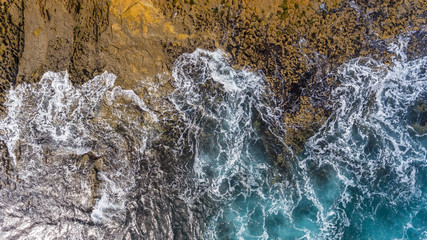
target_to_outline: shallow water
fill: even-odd
[[[204,235],[207,239],[427,239],[427,186],[426,135],[427,57],[406,61],[405,42],[402,38],[398,44],[390,46],[390,51],[395,51],[397,55],[391,66],[366,58],[355,59],[342,66],[338,74],[342,85],[332,93],[336,103],[334,113],[323,127],[306,144],[304,153],[294,159],[286,159],[291,165],[291,172],[278,171],[267,154],[265,144],[275,144],[263,141],[263,133],[259,127],[260,121],[268,126],[281,125],[276,116],[280,112],[262,105],[268,95],[262,77],[243,71],[236,71],[223,64],[216,54],[206,53],[209,57],[202,76],[187,78],[188,72],[179,72],[175,79],[186,79],[179,83],[185,96],[176,96],[178,109],[184,112],[195,135],[196,156],[194,166],[194,178],[205,187],[209,197],[218,202],[219,210],[208,220],[208,228]],[[184,62],[201,61],[198,53],[194,53]],[[287,134],[279,128],[269,129],[273,135]],[[203,91],[204,87],[210,87],[215,85],[216,91]],[[277,142],[282,142],[279,136]]]
[[[405,54],[405,38],[388,49],[397,54],[391,66],[366,58],[353,59],[341,67],[337,75],[342,84],[332,94],[334,112],[318,132],[308,140],[303,153],[294,157],[281,138],[286,133],[280,119],[281,113],[261,74],[231,68],[223,53],[199,50],[176,59],[173,72],[175,90],[168,97],[166,111],[176,114],[176,119],[168,122],[179,132],[172,147],[161,142],[163,117],[134,92],[114,86],[114,74],[104,73],[80,87],[72,87],[65,73],[46,73],[39,83],[19,85],[8,93],[8,115],[0,121],[0,139],[6,149],[1,158],[9,159],[11,168],[2,178],[3,186],[0,190],[1,235],[7,237],[98,239],[189,239],[193,238],[216,239],[427,239],[427,56],[408,61]],[[182,173],[170,176],[164,159],[159,159],[159,146],[166,150]],[[287,169],[279,169],[274,162],[287,161]],[[88,160],[82,160],[84,155],[89,155]],[[97,181],[92,178],[94,170]]]
[[[342,80],[342,86],[336,89],[334,93],[338,106],[333,115],[318,133],[307,142],[305,152],[298,165],[299,173],[303,174],[304,193],[318,211],[316,221],[320,231],[315,237],[349,239],[423,239],[427,237],[426,212],[427,200],[426,189],[427,163],[426,159],[427,137],[423,129],[426,125],[422,120],[427,112],[416,107],[426,101],[427,79],[426,73],[427,61],[426,57],[407,62],[405,52],[405,40],[401,39],[399,43],[389,48],[398,55],[390,66],[365,58],[354,59],[342,67],[339,73]]]

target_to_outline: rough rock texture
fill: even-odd
[[[415,55],[421,53],[426,41],[426,1],[403,1],[352,1],[330,0],[324,1],[268,0],[264,1],[210,0],[203,1],[181,0],[152,1],[148,0],[98,0],[94,1],[68,0],[55,1],[51,0],[2,1],[1,15],[2,21],[0,32],[2,40],[0,48],[2,69],[0,73],[2,97],[10,86],[23,81],[28,82],[37,81],[46,70],[68,70],[74,83],[80,83],[105,70],[118,74],[117,84],[125,88],[131,88],[140,80],[148,81],[153,75],[170,73],[174,60],[184,52],[189,52],[198,47],[212,50],[218,48],[226,50],[236,67],[247,67],[264,72],[284,110],[283,120],[287,126],[286,142],[298,153],[304,141],[323,123],[330,113],[328,106],[328,93],[337,83],[331,72],[344,61],[357,56],[370,56],[387,61],[391,58],[385,45],[400,34],[414,32],[409,48]]]
[[[175,182],[186,174],[187,162],[177,162],[172,153],[181,149],[174,145],[180,134],[174,127],[179,125],[177,112],[167,111],[167,96],[174,90],[169,80],[174,60],[183,53],[200,48],[212,50],[220,48],[227,53],[236,68],[247,67],[264,73],[283,111],[282,118],[287,130],[285,140],[295,153],[301,152],[304,143],[324,122],[331,113],[329,93],[339,83],[334,73],[339,65],[351,58],[362,56],[369,56],[389,63],[392,56],[386,46],[400,35],[408,34],[410,39],[408,47],[410,58],[426,54],[426,38],[427,1],[407,0],[368,1],[364,0],[200,0],[92,0],[0,0],[0,116],[5,113],[4,98],[10,87],[23,82],[37,82],[45,71],[68,71],[74,84],[80,84],[106,70],[117,75],[116,84],[125,89],[133,89],[159,117],[160,121],[155,127],[163,134],[154,142],[152,156],[143,156],[144,161],[137,175],[150,184],[136,188],[135,196],[148,196],[137,200],[136,209],[141,215],[129,216],[142,224],[136,229],[149,238],[165,239],[169,238],[184,239],[202,234],[193,225],[190,214],[210,214],[201,207],[209,204],[194,203],[193,209],[177,197],[180,182]],[[101,182],[99,172],[112,167],[107,164],[108,154],[75,156],[83,174],[90,182],[91,208],[99,198]],[[16,188],[11,163],[11,159],[4,143],[0,141],[0,188]],[[112,119],[109,123],[115,131],[119,132],[129,147],[141,140],[131,138],[125,133],[131,131],[117,119]],[[283,155],[278,155],[276,163],[285,168],[289,163]],[[417,107],[414,114],[424,113],[425,106]],[[141,157],[126,152],[122,154],[132,159]],[[425,131],[423,124],[417,131]],[[108,117],[110,112],[101,109]]]
[[[301,151],[303,144],[323,123],[330,114],[328,95],[337,82],[332,74],[337,67],[348,59],[360,56],[369,56],[389,62],[391,56],[387,51],[386,44],[394,40],[400,34],[416,31],[425,44],[426,3],[417,1],[381,1],[377,2],[367,1],[295,1],[289,0],[271,1],[209,1],[192,5],[190,1],[168,1],[159,3],[160,8],[180,25],[185,33],[190,34],[195,30],[212,34],[217,42],[210,44],[202,39],[195,39],[182,48],[190,52],[194,46],[204,46],[211,48],[218,45],[226,50],[235,64],[242,67],[249,66],[255,70],[263,70],[284,110],[283,120],[287,126],[286,142],[297,152]],[[173,58],[180,54],[181,49],[171,44],[164,46]],[[418,46],[423,46],[419,38],[411,42]],[[420,54],[420,47],[412,47],[412,52]]]
[[[24,44],[24,39],[23,24],[24,20],[23,15],[23,3],[9,0],[9,1],[0,1],[0,75],[0,113],[5,110],[3,104],[6,93],[10,86],[16,84],[19,60],[22,55],[22,52]]]
[[[92,1],[84,3],[81,1],[57,1],[47,0],[41,1],[31,0],[26,2],[23,10],[25,19],[24,25],[25,41],[25,45],[19,67],[18,82],[24,81],[29,82],[38,81],[43,73],[47,71],[61,71],[68,70],[74,82],[79,83],[86,81],[102,71],[104,67],[100,54],[100,44],[99,39],[101,32],[105,31],[108,25],[108,7],[105,1]]]

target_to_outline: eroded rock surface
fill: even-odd
[[[383,1],[377,2],[332,0],[328,1],[302,1],[288,0],[244,1],[224,0],[196,1],[182,0],[160,1],[142,0],[110,1],[100,0],[88,2],[64,0],[60,1],[38,0],[21,1],[17,0],[2,3],[2,60],[2,95],[12,85],[21,82],[35,82],[47,70],[59,71],[68,70],[74,83],[81,83],[106,70],[116,73],[118,77],[117,84],[130,90],[137,82],[151,77],[159,73],[169,75],[174,60],[184,52],[190,52],[197,48],[212,49],[221,48],[228,53],[236,67],[250,67],[264,72],[284,111],[283,119],[288,129],[287,143],[298,152],[304,142],[329,116],[328,95],[337,82],[332,73],[336,67],[348,59],[360,56],[369,56],[389,62],[391,55],[387,50],[387,43],[400,34],[413,33],[409,50],[416,55],[421,53],[426,41],[426,3],[422,1]]]
[[[194,203],[190,205],[179,198],[180,179],[188,173],[189,162],[177,162],[172,153],[183,150],[174,144],[181,137],[175,128],[181,124],[176,112],[170,111],[170,103],[166,98],[172,93],[171,74],[174,61],[184,52],[191,52],[198,48],[213,50],[219,48],[226,52],[236,68],[246,67],[264,73],[277,100],[276,104],[283,110],[282,120],[286,128],[285,142],[296,153],[301,152],[305,141],[322,125],[332,112],[330,105],[330,93],[339,83],[334,74],[338,66],[351,58],[367,56],[387,62],[394,56],[386,46],[401,35],[410,38],[408,48],[410,58],[426,54],[426,36],[427,2],[413,0],[403,1],[354,1],[328,0],[324,1],[270,0],[206,0],[202,1],[184,0],[97,0],[93,1],[73,0],[7,0],[0,3],[0,115],[5,116],[4,99],[8,90],[20,83],[36,83],[46,71],[68,71],[72,84],[79,86],[106,70],[117,75],[116,86],[133,91],[160,120],[156,123],[143,123],[138,117],[145,111],[130,103],[130,99],[118,99],[116,108],[101,106],[99,110],[102,116],[114,116],[103,119],[117,140],[113,144],[101,141],[102,135],[92,135],[94,150],[83,154],[62,156],[46,146],[45,165],[56,167],[71,160],[80,167],[69,179],[85,178],[89,184],[84,190],[85,200],[80,209],[76,210],[78,218],[69,220],[74,224],[79,221],[94,224],[88,214],[102,197],[100,190],[105,182],[99,173],[115,170],[111,158],[122,158],[130,162],[140,160],[134,173],[142,178],[134,188],[136,196],[147,196],[134,201],[134,211],[142,214],[119,217],[132,218],[143,224],[130,230],[129,235],[141,233],[150,238],[173,238],[184,239],[190,236],[201,236],[201,228],[192,227],[192,219],[202,219],[201,215],[210,214],[203,207],[210,203]],[[150,155],[133,155],[132,147],[143,145],[140,139],[131,138],[129,133],[135,131],[124,124],[114,111],[124,112],[126,117],[141,123],[138,130],[147,124],[160,134],[150,144]],[[0,142],[0,156],[1,188],[13,191],[22,184],[13,171],[13,159],[4,142]],[[19,163],[20,152],[30,151],[26,142],[18,142],[15,156]],[[289,164],[284,156],[276,156],[278,165],[286,168]],[[72,202],[67,207],[74,208],[79,204]],[[57,185],[46,184],[49,189],[55,189]],[[37,202],[45,196],[36,195]],[[130,150],[116,152],[118,148]],[[40,178],[45,177],[41,169]],[[21,204],[22,209],[29,207]]]

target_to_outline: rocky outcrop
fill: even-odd
[[[0,2],[0,79],[0,112],[3,112],[5,109],[3,105],[4,99],[6,92],[11,86],[15,85],[17,80],[19,59],[21,58],[24,44],[24,37],[23,24],[24,20],[23,15],[23,1],[14,1],[10,0]]]
[[[328,0],[324,1],[270,0],[207,0],[203,1],[183,0],[96,0],[92,1],[74,0],[7,0],[0,3],[0,112],[5,113],[4,98],[8,89],[19,83],[37,82],[45,71],[68,71],[72,84],[79,85],[106,70],[117,75],[116,85],[133,90],[161,120],[149,126],[160,133],[150,144],[150,154],[140,155],[133,153],[132,147],[143,144],[140,139],[129,137],[134,130],[116,118],[106,119],[111,131],[119,136],[113,145],[103,142],[104,130],[92,137],[100,142],[94,147],[99,153],[90,152],[80,156],[46,156],[50,163],[55,162],[59,166],[72,160],[79,167],[74,175],[60,180],[66,182],[70,179],[86,179],[89,184],[80,222],[93,224],[89,214],[101,197],[102,180],[99,172],[114,171],[116,166],[108,161],[112,159],[126,159],[137,162],[132,178],[137,178],[131,212],[139,212],[125,217],[141,224],[130,230],[130,234],[141,234],[150,238],[166,239],[171,238],[184,239],[202,235],[203,222],[194,223],[192,219],[205,219],[209,214],[208,203],[195,202],[190,204],[180,198],[181,190],[187,187],[181,180],[187,176],[190,156],[171,157],[177,152],[192,152],[176,145],[176,140],[181,137],[176,128],[180,124],[177,113],[168,108],[170,103],[165,97],[172,93],[171,72],[175,59],[183,53],[200,48],[212,50],[220,48],[225,51],[236,68],[246,67],[264,73],[277,100],[276,104],[283,110],[282,120],[286,128],[285,142],[296,153],[301,152],[305,141],[322,125],[332,112],[330,105],[330,92],[340,83],[335,74],[337,67],[350,58],[368,56],[388,62],[394,57],[387,49],[387,44],[399,36],[411,32],[408,48],[411,57],[425,55],[427,7],[426,1],[407,0],[367,1]],[[0,188],[14,189],[19,181],[13,174],[10,154],[4,143],[0,141]],[[139,123],[142,110],[122,99],[119,105],[129,118],[136,119],[142,129],[145,123]],[[283,154],[268,149],[278,165],[285,169],[289,167],[289,162]],[[425,105],[416,105],[411,114],[425,118]],[[114,109],[100,106],[101,116],[113,116]],[[425,120],[412,127],[420,133],[425,133]],[[118,144],[127,151],[119,152],[114,144]],[[271,136],[266,136],[265,142],[271,144]],[[17,142],[18,146],[25,148],[25,143]],[[209,201],[201,197],[201,201]]]
[[[2,95],[10,86],[20,82],[36,82],[46,70],[68,70],[74,83],[82,83],[106,69],[118,75],[117,84],[125,88],[131,88],[140,80],[147,81],[156,74],[169,74],[174,60],[184,52],[190,52],[197,48],[213,49],[220,48],[225,50],[236,67],[247,67],[264,72],[284,111],[283,120],[287,127],[286,143],[299,153],[304,142],[329,117],[328,95],[337,82],[333,74],[335,68],[348,59],[360,56],[371,56],[388,62],[391,56],[387,50],[387,42],[401,34],[414,32],[409,49],[415,54],[421,54],[425,40],[426,3],[422,1],[343,1],[339,0],[317,1],[278,0],[258,1],[213,0],[207,1],[174,0],[168,1],[134,0],[99,0],[95,1],[69,0],[56,1],[48,0],[29,0],[25,1],[7,1],[2,4],[2,28],[1,63]]]
[[[354,1],[295,1],[291,0],[273,1],[228,1],[210,1],[203,4],[193,4],[189,1],[172,1],[159,3],[159,7],[173,19],[181,25],[184,32],[189,33],[196,31],[207,32],[215,38],[215,43],[227,51],[236,66],[247,67],[264,72],[284,111],[283,120],[287,127],[286,142],[297,152],[301,151],[304,143],[323,123],[331,112],[328,95],[338,83],[333,73],[339,65],[351,58],[362,56],[369,56],[389,62],[392,56],[387,50],[387,44],[399,35],[414,31],[425,37],[425,28],[426,4],[418,1],[384,1],[378,2]],[[191,46],[206,46],[204,39],[196,39],[194,43],[188,44],[184,51],[192,51]],[[180,54],[180,49],[172,45],[165,45],[165,49],[174,57]],[[422,46],[420,39],[414,39],[412,45]],[[420,48],[412,47],[413,53],[418,52]],[[214,47],[213,43],[206,47]]]

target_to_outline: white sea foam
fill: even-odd
[[[427,148],[424,137],[411,133],[409,120],[405,117],[413,104],[427,93],[427,79],[425,72],[427,65],[427,57],[407,62],[405,51],[408,41],[402,37],[398,43],[390,45],[389,50],[396,53],[392,67],[369,58],[359,58],[346,63],[341,69],[339,73],[342,78],[342,84],[333,93],[337,106],[333,115],[318,133],[307,142],[306,147],[308,156],[300,164],[300,168],[305,171],[309,170],[309,165],[314,163],[318,166],[331,166],[334,170],[338,179],[337,189],[333,204],[328,206],[320,200],[325,192],[316,192],[315,181],[308,173],[304,177],[305,184],[302,191],[307,193],[320,211],[318,222],[322,229],[321,237],[329,239],[343,239],[344,229],[349,226],[351,220],[345,211],[347,205],[357,201],[361,204],[367,203],[380,205],[394,204],[398,206],[404,206],[407,202],[420,201],[427,201],[420,194],[423,184],[417,176],[425,171]],[[376,214],[367,210],[365,218],[377,218]],[[354,189],[360,191],[363,195],[354,195]],[[424,205],[414,205],[415,209]],[[389,231],[390,236],[397,233]]]
[[[254,128],[253,123],[256,118],[270,129],[270,133],[280,137],[275,142],[283,148],[281,136],[285,133],[280,123],[281,110],[267,105],[267,100],[274,101],[267,89],[264,77],[259,74],[244,70],[236,70],[231,67],[221,51],[209,52],[198,49],[193,53],[183,55],[177,59],[173,73],[176,89],[172,95],[172,100],[178,110],[183,114],[190,137],[184,144],[193,145],[195,149],[193,169],[196,181],[202,190],[200,195],[194,193],[188,197],[197,198],[207,192],[210,199],[225,207],[212,217],[204,237],[210,239],[215,239],[229,236],[244,239],[251,236],[260,239],[269,239],[265,219],[260,219],[258,227],[260,232],[251,234],[249,230],[254,228],[252,218],[259,214],[264,216],[273,215],[289,206],[284,201],[274,201],[270,194],[282,195],[270,190],[265,191],[265,187],[280,190],[284,190],[284,185],[280,181],[270,186],[269,182],[274,174],[281,175],[270,166],[267,157],[262,149],[262,140],[258,133],[260,129]],[[261,202],[249,208],[247,214],[239,213],[239,207],[237,203],[239,198],[248,200],[254,196],[260,198]],[[224,223],[234,227],[231,235],[222,235],[220,222],[224,219],[233,223]],[[274,207],[265,206],[263,201],[272,202]],[[244,202],[241,208],[245,208]]]
[[[59,237],[78,239],[86,239],[90,237],[103,238],[109,233],[112,238],[117,232],[125,231],[126,210],[129,195],[134,187],[136,174],[139,168],[140,155],[146,154],[147,143],[155,137],[149,127],[158,121],[157,117],[133,91],[114,87],[116,76],[106,72],[78,87],[72,85],[66,72],[46,72],[37,84],[20,84],[8,92],[6,103],[8,112],[6,117],[0,120],[0,140],[6,144],[9,155],[13,159],[10,186],[0,189],[0,211],[3,219],[0,235],[6,238],[10,237],[42,239]],[[89,154],[87,159],[81,157],[85,154]],[[127,153],[136,150],[132,155]],[[119,124],[124,125],[117,130]]]
[[[343,65],[338,74],[343,83],[333,92],[332,99],[337,103],[334,113],[318,133],[307,142],[305,152],[294,167],[290,162],[293,183],[272,181],[276,176],[283,179],[280,173],[274,171],[262,149],[256,149],[261,137],[254,126],[254,117],[258,115],[267,123],[272,134],[277,136],[277,142],[283,142],[279,134],[286,134],[278,119],[280,111],[264,106],[265,85],[262,76],[246,71],[238,71],[231,68],[220,51],[214,53],[198,50],[191,54],[185,54],[177,60],[174,72],[176,90],[171,99],[186,121],[186,131],[191,133],[182,143],[194,146],[194,177],[210,198],[224,206],[212,217],[205,237],[212,239],[226,237],[262,239],[280,238],[317,239],[343,239],[350,236],[344,230],[354,228],[357,234],[371,234],[369,229],[359,229],[354,222],[380,218],[379,207],[388,208],[390,203],[407,210],[423,208],[426,200],[422,192],[423,184],[420,180],[420,174],[425,171],[426,142],[425,135],[417,134],[406,117],[409,108],[426,93],[426,57],[409,62],[405,54],[406,39],[401,38],[398,43],[390,45],[389,51],[396,53],[392,67],[367,57],[354,59]],[[398,230],[384,232],[390,236],[405,234]],[[409,207],[409,203],[422,202]],[[282,223],[272,224],[273,219]],[[377,210],[369,210],[369,204]],[[382,231],[387,228],[376,227]]]
[[[54,144],[77,154],[84,154],[90,150],[87,146],[88,136],[88,131],[85,127],[90,119],[94,117],[95,113],[99,107],[99,103],[105,92],[113,86],[115,79],[114,75],[106,73],[93,79],[79,89],[72,86],[69,80],[68,73],[64,72],[60,73],[48,72],[43,75],[40,82],[35,85],[25,84],[20,84],[14,89],[10,90],[5,104],[8,109],[8,116],[0,122],[0,131],[6,133],[1,135],[0,139],[7,143],[9,153],[16,163],[15,149],[17,140],[23,138],[29,143],[34,143],[36,146],[38,142],[50,141]]]
[[[343,65],[338,74],[343,84],[334,91],[335,111],[322,128],[307,142],[304,155],[285,160],[289,165],[286,172],[278,171],[270,158],[285,152],[282,136],[286,133],[280,119],[283,111],[274,107],[274,101],[261,74],[231,68],[222,51],[211,52],[198,49],[193,53],[183,55],[176,60],[173,72],[175,91],[169,96],[174,108],[165,111],[179,114],[175,123],[181,135],[176,144],[183,149],[191,149],[194,161],[189,181],[171,183],[178,192],[181,184],[188,188],[178,196],[192,209],[201,204],[209,221],[206,226],[205,239],[231,238],[244,239],[346,239],[350,228],[361,238],[374,234],[385,234],[391,238],[408,238],[409,231],[416,231],[421,237],[427,235],[427,231],[420,223],[427,202],[421,174],[426,173],[426,135],[415,128],[406,113],[418,100],[425,101],[427,58],[408,61],[405,53],[406,42],[403,38],[389,49],[397,54],[392,66],[367,58],[357,58]],[[4,142],[12,159],[16,190],[12,187],[0,189],[0,210],[2,214],[0,234],[5,237],[22,236],[34,238],[59,236],[78,239],[122,237],[130,229],[149,238],[156,238],[156,231],[166,231],[172,237],[173,214],[161,218],[155,213],[164,210],[164,199],[152,197],[151,192],[159,192],[158,179],[164,178],[160,163],[145,159],[150,153],[150,142],[159,136],[149,130],[152,126],[163,122],[135,92],[114,87],[115,75],[104,73],[80,87],[71,86],[66,73],[49,73],[37,84],[22,84],[10,90],[7,101],[8,115],[0,121],[0,140]],[[402,228],[388,229],[379,223],[387,224],[388,219],[380,216],[381,211],[396,213],[395,222],[402,222]],[[137,212],[131,212],[139,207],[152,223],[135,223]],[[198,212],[189,212],[188,219],[196,221]],[[174,157],[189,154],[173,148]],[[196,222],[190,231],[201,231]],[[139,172],[144,165],[149,173]],[[391,206],[402,209],[389,212]],[[147,87],[156,92],[156,85]],[[90,156],[83,162],[82,154]],[[133,193],[136,200],[128,201]],[[168,150],[173,146],[161,146]],[[145,192],[140,195],[141,185]]]

